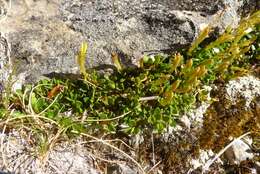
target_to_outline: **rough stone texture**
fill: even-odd
[[[0,133],[0,147],[1,151],[0,160],[0,170],[5,172],[18,173],[28,174],[32,173],[37,174],[62,174],[66,173],[73,174],[97,174],[101,173],[94,169],[93,159],[91,158],[91,154],[82,145],[75,143],[66,143],[60,144],[56,146],[46,154],[45,158],[41,158],[41,155],[37,154],[37,149],[32,147],[30,144],[30,138],[26,136],[26,137],[19,131],[14,131],[4,134]]]
[[[88,56],[88,64],[93,66],[99,64],[111,64],[110,54],[114,51],[119,53],[124,62],[133,62],[144,54],[160,52],[170,52],[191,43],[202,28],[209,24],[216,26],[221,30],[228,25],[236,25],[240,18],[237,12],[243,5],[242,1],[234,0],[218,0],[214,1],[208,0],[135,0],[131,1],[125,0],[72,0],[12,0],[10,5],[7,0],[0,0],[0,31],[6,38],[11,46],[11,58],[16,74],[19,74],[18,79],[29,82],[37,80],[43,74],[48,74],[52,72],[75,73],[79,71],[75,62],[75,55],[82,41],[85,40],[89,43]],[[248,6],[257,6],[256,2],[250,5],[245,1]]]
[[[235,80],[230,81],[226,86],[227,97],[232,103],[236,103],[239,99],[244,99],[246,102],[245,106],[248,107],[250,106],[251,101],[255,98],[260,96],[260,81],[258,78],[251,76],[244,76],[246,77],[241,77]]]
[[[241,6],[242,7],[238,9],[240,10],[238,11],[240,15],[245,16],[249,14],[250,12],[255,11],[260,9],[260,1],[258,0],[247,0],[243,2],[245,3]]]
[[[10,69],[8,68],[9,60],[9,46],[8,42],[5,37],[1,35],[1,32],[0,35],[0,91],[1,93],[4,88],[3,83],[2,85],[1,81],[6,81],[10,72]]]
[[[244,138],[243,140],[238,140],[225,152],[225,156],[228,160],[230,164],[240,164],[240,162],[251,159],[255,156],[254,155],[250,147],[252,144],[252,139],[248,138]]]

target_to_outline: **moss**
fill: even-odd
[[[260,107],[256,100],[251,104],[251,108],[246,108],[244,100],[237,101],[236,105],[232,105],[231,102],[224,98],[225,94],[219,92],[213,97],[218,99],[218,101],[213,102],[205,115],[201,135],[199,139],[201,149],[211,149],[217,152],[230,142],[230,138],[239,136],[246,132],[252,132],[254,136],[258,134],[259,136],[260,124],[259,126],[260,119],[260,115],[257,113]]]

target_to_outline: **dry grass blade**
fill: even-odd
[[[162,161],[160,161],[156,163],[147,173],[148,174],[152,172]]]
[[[159,96],[151,96],[147,97],[142,97],[138,100],[140,101],[144,101],[157,100],[159,99]]]
[[[102,141],[111,142],[119,142],[123,144],[128,148],[132,150],[135,150],[126,143],[120,139],[112,139],[110,140],[104,140]],[[100,142],[95,140],[89,140],[91,141],[86,141],[78,143],[78,144],[82,144],[93,143]]]
[[[49,152],[53,149],[54,145],[58,138],[67,128],[63,128],[59,130],[58,131],[55,136],[50,139],[48,143],[48,147],[47,145],[48,149],[47,147],[46,152],[44,152],[44,155],[43,153],[41,158],[44,164],[45,164],[48,158]]]
[[[92,153],[89,155],[91,155],[93,159],[93,156],[95,158],[102,161],[110,163],[119,164],[121,163],[124,164],[120,161],[116,160],[108,160],[96,155]]]
[[[5,135],[6,125],[7,124],[9,120],[8,119],[4,122],[6,123],[3,128],[1,135],[0,144],[0,150],[2,154],[3,167],[7,167],[7,164],[4,152],[3,147],[5,146],[3,144]]]
[[[25,116],[20,116],[14,117],[9,119],[8,122],[13,122],[11,121],[22,119],[33,118],[37,118],[49,121],[49,122],[58,126],[59,126],[59,124],[53,120],[49,118],[43,116],[37,115],[23,115]],[[0,122],[0,126],[6,124],[6,121],[2,121],[4,122]]]
[[[137,166],[143,174],[145,174],[145,172],[142,166],[134,159],[129,155],[120,149],[103,140],[101,139],[99,139],[95,137],[88,134],[82,133],[80,133],[80,135],[96,140],[96,141],[108,146],[109,147],[117,151],[123,155],[124,156],[131,160],[133,163],[137,165]],[[74,133],[78,134],[80,132],[72,131],[72,133]]]
[[[124,117],[133,111],[128,111],[130,112],[127,112],[119,116],[109,119],[93,119],[92,120],[90,119],[85,120],[88,122],[104,122],[116,120]]]
[[[57,100],[60,95],[61,94],[58,94],[48,107],[46,107],[43,111],[36,115],[41,115],[45,113]]]
[[[236,138],[230,143],[219,152],[212,160],[208,160],[205,165],[204,165],[202,169],[202,173],[203,173],[208,170],[211,165],[221,156],[224,152],[236,142],[241,139],[250,134],[252,132],[248,132],[244,134],[237,138]]]
[[[41,86],[45,86],[48,84],[39,84],[35,86],[35,88],[34,86],[30,92],[29,96],[29,100],[28,104],[29,114],[36,115],[33,109],[32,104],[32,98],[34,94],[34,90],[39,87]],[[48,86],[50,86],[49,84]]]

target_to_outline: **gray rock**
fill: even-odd
[[[1,0],[0,7],[1,12],[0,19],[0,32],[6,35],[11,47],[11,54],[12,64],[19,79],[29,82],[36,81],[42,75],[54,72],[61,73],[79,73],[75,60],[76,53],[80,45],[83,40],[87,41],[89,46],[87,62],[89,66],[95,66],[101,64],[111,64],[111,53],[114,51],[118,53],[125,63],[130,62],[134,63],[144,54],[163,52],[169,53],[191,43],[205,25],[211,24],[223,30],[228,25],[236,25],[240,18],[237,12],[243,5],[242,1],[234,0],[218,0],[214,1],[208,0],[135,0],[131,1],[125,0],[91,0],[87,1],[77,0],[51,0],[12,0],[12,4],[8,5],[7,1]]]
[[[8,78],[10,73],[11,73],[10,67],[10,45],[9,45],[7,40],[5,36],[0,33],[0,94],[3,91],[6,85],[7,84],[3,82],[6,82]]]
[[[239,12],[240,15],[245,16],[249,14],[249,13],[260,9],[260,1],[258,0],[247,0],[245,1],[244,1],[242,6],[240,7],[238,12]]]
[[[247,139],[243,141],[244,140],[238,140],[234,143],[232,147],[231,147],[225,152],[225,156],[228,160],[230,164],[240,164],[240,162],[250,159],[251,159],[255,156],[254,155],[251,151],[250,145],[252,144],[252,139],[247,138]],[[247,143],[244,142],[246,141]]]
[[[130,164],[118,164],[116,165],[108,165],[107,169],[107,173],[110,174],[137,174],[139,173],[137,169],[130,166],[128,165]]]
[[[259,78],[254,77],[249,75],[250,76],[246,76],[238,78],[234,80],[229,81],[226,85],[226,93],[227,91],[226,98],[229,100],[234,104],[241,100],[241,99],[246,101],[245,105],[246,109],[250,107],[250,103],[256,98],[260,96],[260,82]]]
[[[34,148],[30,142],[30,137],[29,133],[25,135],[23,131],[12,130],[12,132],[6,133],[0,133],[0,140],[1,144],[0,146],[1,150],[0,165],[1,170],[7,174],[19,173],[28,174],[32,173],[37,174],[60,174],[64,173],[75,174],[100,174],[100,172],[95,168],[94,159],[91,152],[87,150],[84,146],[76,142],[72,143],[66,142],[58,144],[44,153],[45,154],[41,153],[40,146]],[[81,139],[80,142],[84,142]]]

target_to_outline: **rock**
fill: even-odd
[[[135,168],[131,168],[128,164],[120,164],[116,165],[109,165],[107,168],[107,173],[110,174],[138,174],[138,172]]]
[[[8,65],[9,63],[9,45],[5,36],[1,35],[1,32],[0,34],[0,93],[3,89],[3,84],[1,82],[7,80],[9,74],[9,72],[10,74]]]
[[[41,75],[48,74],[54,72],[61,73],[78,73],[78,69],[75,61],[75,55],[82,41],[86,40],[89,45],[87,60],[89,66],[93,66],[101,64],[111,64],[111,53],[114,51],[118,53],[125,63],[129,62],[134,62],[144,54],[163,52],[169,53],[191,43],[198,34],[201,29],[207,25],[211,24],[223,30],[228,25],[236,25],[240,18],[236,11],[243,6],[242,1],[234,0],[218,0],[214,1],[204,0],[191,0],[187,1],[181,0],[164,0],[160,1],[144,0],[126,1],[128,0],[94,0],[88,1],[72,0],[64,0],[60,1],[56,0],[49,1],[45,0],[13,0],[11,5],[5,1],[1,0],[0,7],[0,32],[7,36],[8,41],[11,46],[11,56],[13,67],[18,77],[21,81],[32,82],[38,80]]]
[[[37,148],[33,147],[30,141],[33,141],[28,134],[23,134],[26,132],[20,131],[12,130],[12,132],[0,134],[1,146],[1,155],[0,159],[1,169],[9,174],[12,173],[31,173],[40,174],[47,173],[45,174],[61,173],[94,174],[99,174],[100,172],[95,168],[93,159],[89,150],[83,145],[79,143],[63,143],[55,144],[55,146],[44,153],[40,147],[39,143]],[[82,142],[83,140],[79,141]]]
[[[243,16],[245,16],[249,14],[250,12],[255,11],[260,9],[260,1],[258,0],[247,0],[245,1],[244,1],[242,6],[238,9],[239,14]]]
[[[211,151],[213,150],[206,150],[208,151],[202,150],[200,150],[199,157],[196,159],[191,159],[190,163],[194,170],[195,169],[196,169],[200,167],[205,165],[207,161],[211,159],[215,154]],[[219,159],[217,159],[218,164],[219,163],[221,163],[223,162]]]
[[[248,139],[247,137],[246,143],[242,140],[236,140],[236,142],[225,152],[225,156],[231,164],[240,164],[240,162],[251,159],[255,156],[254,155],[251,151],[250,147],[248,146],[252,144],[252,139]]]
[[[241,77],[235,80],[232,80],[227,83],[229,84],[226,84],[226,90],[227,94],[226,98],[228,99],[234,104],[240,100],[238,99],[243,99],[246,101],[245,106],[246,108],[250,107],[250,104],[253,99],[259,97],[260,95],[260,79],[253,76],[244,76],[246,77]]]

